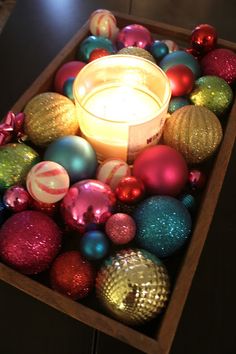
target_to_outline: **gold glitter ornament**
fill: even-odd
[[[169,279],[166,268],[157,257],[144,250],[138,249],[126,249],[118,252],[113,256],[107,259],[104,266],[99,270],[96,280],[96,292],[99,300],[112,316],[125,323],[132,325],[142,324],[150,320],[160,313],[165,306],[168,299],[169,291]]]
[[[28,173],[32,166],[40,161],[38,153],[28,146],[22,143],[18,143],[14,144],[10,143],[0,147],[0,189],[6,189],[13,185],[18,184],[23,184]]]
[[[174,112],[167,120],[164,127],[163,136],[164,143],[178,150],[185,158],[188,163],[199,163],[208,158],[215,152],[221,141],[223,133],[222,132],[222,128],[219,120],[214,113],[205,107],[199,106],[189,105],[181,108]]]
[[[133,47],[131,46],[129,47],[125,47],[118,51],[117,54],[121,54],[132,55],[136,56],[141,57],[150,61],[154,63],[156,63],[155,59],[154,58],[148,51],[142,48],[137,47]]]
[[[196,80],[194,89],[190,94],[190,100],[196,105],[200,106],[204,106],[209,109],[213,112],[218,116],[222,115],[227,109],[231,103],[233,98],[233,92],[231,88],[227,82],[221,78],[216,76],[204,76]]]
[[[30,140],[37,146],[43,147],[48,145],[53,141],[61,137],[68,135],[76,135],[79,128],[79,121],[76,112],[74,103],[66,97],[60,94],[52,92],[46,92],[38,95],[31,99],[27,104],[24,110],[25,117],[24,130]]]

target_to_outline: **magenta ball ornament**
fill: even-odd
[[[80,61],[70,61],[65,63],[57,70],[54,80],[54,85],[55,91],[59,93],[64,94],[64,86],[66,82],[69,78],[75,78],[83,67],[85,66],[85,63]]]
[[[153,39],[149,30],[145,27],[141,25],[137,24],[131,24],[121,29],[118,34],[117,38],[116,43],[118,50],[119,50],[125,47],[137,47],[145,49],[149,49],[153,41]]]
[[[9,210],[15,213],[16,212],[24,211],[24,210],[28,209],[31,203],[31,198],[29,194],[23,186],[15,185],[6,190],[4,194],[3,199],[4,203]]]

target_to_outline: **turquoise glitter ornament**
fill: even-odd
[[[163,42],[158,40],[155,40],[152,44],[150,48],[150,52],[157,61],[159,61],[164,58],[168,53],[169,55],[169,49],[167,45]]]
[[[91,52],[95,49],[100,48],[101,48],[105,49],[112,54],[113,54],[117,51],[116,50],[112,42],[112,41],[107,38],[102,37],[98,36],[89,36],[83,40],[79,46],[77,53],[77,59],[88,63]]]
[[[85,233],[82,237],[80,243],[80,250],[84,257],[89,260],[99,260],[103,258],[108,254],[109,248],[109,244],[108,237],[102,232],[98,230],[93,230]]]
[[[137,227],[136,238],[135,238],[139,246],[153,253],[158,257],[168,257],[181,248],[187,240],[190,234],[192,222],[190,214],[184,205],[178,200],[172,197],[166,196],[155,196],[148,198],[138,205],[133,215]]]
[[[189,105],[191,104],[190,100],[184,97],[172,97],[169,103],[168,112],[171,114],[175,112],[178,109],[184,106]]]

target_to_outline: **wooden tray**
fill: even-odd
[[[236,103],[234,102],[224,130],[224,137],[220,149],[212,162],[211,173],[201,203],[190,242],[187,248],[181,253],[181,259],[177,259],[178,268],[169,303],[163,315],[141,328],[133,329],[110,318],[98,311],[93,298],[80,303],[74,301],[55,292],[40,282],[40,277],[32,279],[17,272],[3,264],[0,264],[0,279],[64,313],[96,329],[127,343],[136,348],[150,354],[167,354],[170,349],[192,281],[207,235],[213,216],[226,171],[235,138],[236,126]],[[74,58],[78,44],[89,34],[88,23],[81,28],[15,104],[11,110],[17,113],[21,111],[30,98],[41,92],[52,90],[52,84],[55,73],[62,64]],[[128,24],[137,23],[144,25],[153,33],[156,38],[160,37],[175,40],[178,44],[187,46],[190,34],[189,30],[132,16],[115,13],[120,28]],[[236,51],[236,44],[225,40],[219,40],[219,46],[231,49]]]

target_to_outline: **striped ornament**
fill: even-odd
[[[179,50],[179,46],[174,41],[167,39],[161,41],[164,42],[167,46],[169,49],[169,53],[171,53],[175,51]]]
[[[54,203],[60,200],[64,197],[68,190],[70,181],[69,176],[66,170],[62,166],[57,163],[50,161],[44,161],[35,165],[30,171],[27,176],[26,185],[27,185],[27,189],[33,199],[39,202],[46,203]]]
[[[116,20],[114,16],[110,11],[102,9],[101,9],[94,11],[90,16],[89,21],[89,25],[90,31],[93,35],[97,36],[101,36],[106,38],[113,39],[117,33],[118,29],[116,25]]]

